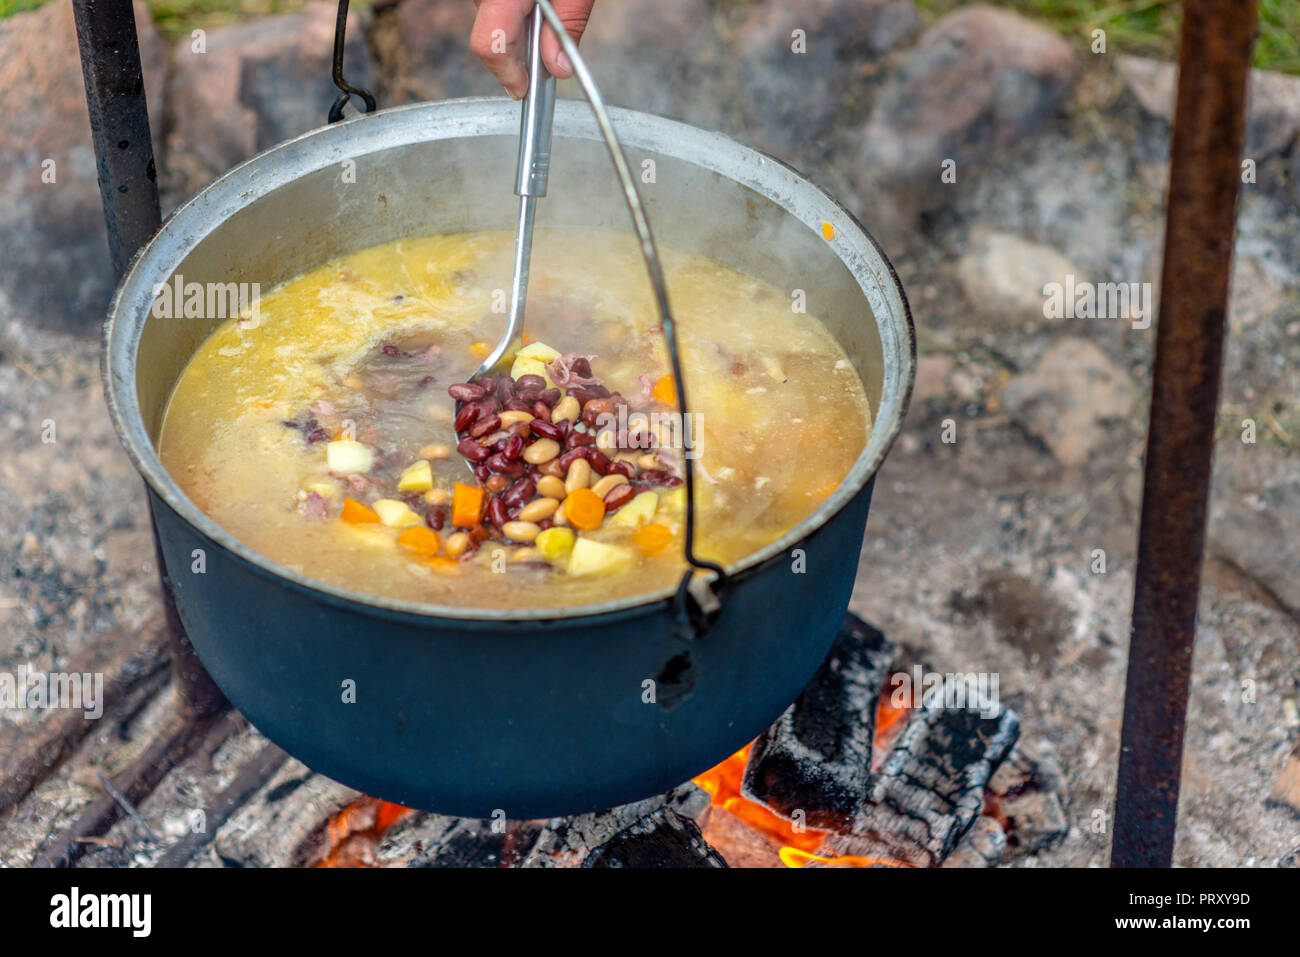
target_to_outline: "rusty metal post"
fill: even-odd
[[[1257,0],[1184,0],[1178,91],[1171,151],[1170,182],[1132,624],[1119,764],[1111,864],[1117,867],[1169,866],[1172,859],[1210,482],[1245,121],[1246,80],[1256,28]]]
[[[111,258],[116,280],[121,280],[134,253],[149,239],[161,222],[152,139],[132,0],[72,0]],[[200,663],[180,624],[155,533],[155,548],[181,711],[190,718],[212,715],[225,707],[225,700]]]

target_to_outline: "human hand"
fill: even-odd
[[[525,57],[528,36],[527,23],[535,5],[534,0],[475,0],[478,10],[470,41],[471,49],[484,63],[513,98],[520,99],[527,93],[528,84]],[[575,42],[579,40],[588,22],[595,0],[552,0],[552,4]],[[545,28],[542,37],[542,61],[551,74],[561,79],[571,77],[574,70],[552,30]]]

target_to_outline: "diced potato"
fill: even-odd
[[[340,485],[332,481],[317,481],[309,483],[304,487],[307,492],[314,492],[318,494],[328,502],[335,498],[341,491]]]
[[[345,440],[331,441],[326,445],[327,465],[331,472],[342,475],[367,473],[373,465],[374,453],[369,447],[357,441]]]
[[[543,343],[538,341],[524,347],[517,352],[517,356],[541,360],[544,362],[551,361],[557,358],[561,355],[558,351]]]
[[[430,463],[424,460],[420,460],[405,468],[399,477],[398,490],[404,493],[422,493],[431,489],[433,485],[433,475]]]
[[[575,542],[570,556],[567,570],[570,575],[579,576],[612,573],[624,570],[631,566],[634,556],[632,551],[624,547],[602,543],[586,538],[578,538]]]
[[[659,509],[666,513],[679,515],[685,512],[686,504],[686,490],[683,484],[663,494],[659,502]]]
[[[371,507],[379,516],[383,524],[392,527],[406,527],[421,524],[422,519],[402,501],[391,499],[380,499],[372,503]]]
[[[647,491],[638,494],[607,519],[614,526],[635,527],[649,521],[654,515],[658,506],[658,494]]]
[[[544,363],[541,359],[530,357],[521,353],[516,356],[510,371],[511,378],[517,379],[526,374],[534,374],[544,378],[549,389],[556,386],[546,371]]]
[[[563,527],[553,527],[540,532],[534,543],[537,552],[549,561],[556,561],[571,551],[574,545],[575,537],[571,529]]]

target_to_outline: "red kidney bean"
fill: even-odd
[[[585,404],[585,402],[595,399],[609,397],[611,393],[608,389],[600,385],[588,385],[590,386],[573,387],[568,390],[569,394],[574,396],[579,402]]]
[[[499,472],[511,479],[518,479],[528,474],[529,468],[528,464],[520,459],[512,462],[505,462],[506,467]]]
[[[536,399],[533,404],[532,411],[535,417],[550,421],[551,410],[550,406],[540,399]]]
[[[562,396],[561,390],[557,388],[548,388],[541,392],[539,398],[549,406],[553,406],[559,401]]]
[[[561,459],[557,458],[544,463],[537,468],[540,475],[549,475],[563,479],[566,474],[561,464]]]
[[[506,505],[513,508],[521,506],[536,492],[536,481],[530,477],[524,477],[509,487],[502,497]]]
[[[446,510],[440,507],[431,509],[425,516],[425,521],[428,527],[436,531],[441,531],[444,527],[446,522],[447,516]]]
[[[631,462],[623,461],[616,461],[611,463],[607,474],[620,474],[631,480],[634,476],[636,472],[636,468]]]
[[[551,519],[547,518],[542,520],[538,522],[539,530],[544,531],[554,526]]]
[[[491,378],[485,378],[477,381],[477,384],[483,387],[485,395],[492,395],[496,390],[498,386],[498,380]]]
[[[485,463],[490,470],[495,473],[504,473],[511,463],[506,459],[502,453],[494,453],[487,459]]]
[[[507,431],[514,435],[518,436],[527,443],[531,438],[531,430],[528,422],[515,422],[510,425]]]
[[[457,446],[458,452],[465,458],[474,463],[480,463],[486,461],[492,453],[471,438],[467,437],[460,440]]]
[[[491,472],[485,464],[480,463],[473,466],[472,469],[473,473],[479,482],[485,482],[491,477]]]
[[[509,521],[506,505],[500,497],[492,497],[489,501],[487,509],[487,518],[491,523],[499,528]]]
[[[513,461],[518,459],[522,453],[525,446],[523,438],[516,434],[512,434],[509,438],[503,441],[503,448],[500,450],[507,461]]]
[[[489,477],[483,485],[490,493],[499,494],[505,491],[510,485],[510,481],[505,475],[494,474]]]
[[[533,411],[532,406],[529,402],[525,401],[518,397],[514,397],[505,403],[505,408],[508,410],[527,412],[531,414]]]
[[[448,388],[449,395],[456,401],[465,402],[473,401],[482,398],[489,393],[483,385],[476,383],[463,383],[453,385]]]
[[[585,357],[578,357],[569,366],[571,373],[581,378],[592,378],[592,371],[590,361]]]
[[[603,476],[609,473],[612,464],[609,458],[601,451],[593,447],[588,447],[584,449],[584,456],[590,464],[593,471]]]
[[[474,438],[479,438],[489,434],[500,428],[501,422],[499,415],[493,413],[478,419],[468,430],[468,435]]]
[[[535,402],[539,399],[541,393],[537,390],[520,390],[515,398],[526,403],[529,405],[530,410]]]
[[[529,423],[531,431],[539,436],[557,441],[563,438],[563,431],[560,426],[552,423],[541,417],[536,417]]]
[[[550,460],[557,463],[558,469],[557,477],[564,478],[567,474],[568,469],[572,462],[580,458],[585,458],[585,450],[582,448],[574,448],[560,456],[558,459]]]
[[[547,388],[545,379],[541,376],[534,374],[526,374],[515,379],[516,390],[521,393],[527,391],[541,392]]]
[[[465,404],[456,415],[453,425],[456,432],[462,432],[470,426],[479,415],[480,410],[476,405],[470,404]]]
[[[659,485],[669,485],[668,479],[676,478],[672,474],[664,470],[652,469],[643,469],[638,473],[637,478],[641,481]]]
[[[590,432],[582,432],[572,431],[566,438],[567,444],[572,448],[576,448],[593,446],[596,440],[595,435]]]
[[[604,498],[607,513],[617,509],[632,499],[637,493],[630,483],[621,483],[609,491]]]

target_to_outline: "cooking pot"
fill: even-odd
[[[718,134],[643,113],[610,110],[659,241],[716,258],[805,299],[808,313],[823,318],[866,384],[875,422],[866,446],[837,490],[810,516],[778,541],[729,568],[721,607],[707,631],[684,638],[670,591],[560,610],[493,610],[421,604],[369,596],[311,579],[249,549],[201,513],[164,469],[155,446],[167,400],[186,363],[220,320],[154,316],[155,290],[166,283],[260,283],[262,290],[337,256],[405,236],[512,227],[518,105],[503,99],[469,99],[391,109],[324,128],[284,143],[231,170],[178,208],[137,256],[114,296],[105,334],[105,390],[115,426],[144,480],[180,617],[199,656],[221,689],[260,731],[310,767],[363,792],[409,806],[467,817],[542,818],[605,808],[662,792],[717,764],[761,732],[792,702],[823,660],[849,602],[876,472],[900,429],[915,373],[914,333],[903,289],[883,252],[850,213],[783,163]],[[583,102],[556,105],[550,197],[540,206],[539,225],[626,228],[628,214],[595,123]]]

